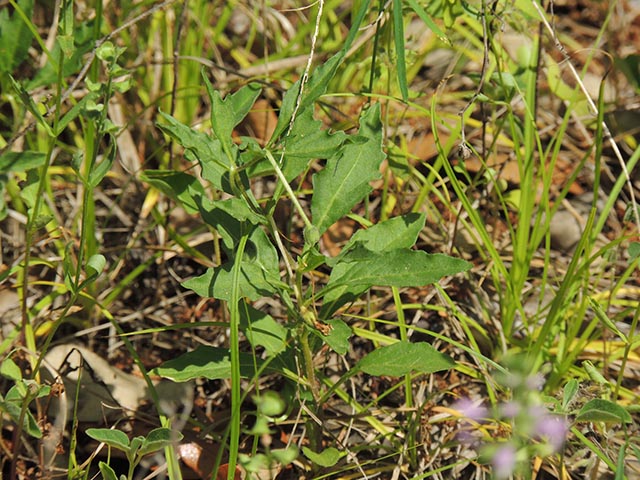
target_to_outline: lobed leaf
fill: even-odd
[[[163,112],[159,112],[160,115],[167,123],[158,123],[157,126],[165,133],[186,149],[185,157],[191,161],[197,161],[201,166],[203,178],[208,181],[215,187],[227,193],[233,193],[229,178],[230,165],[222,149],[220,141],[212,138],[208,135],[204,133],[196,131],[183,124],[171,116]]]
[[[426,217],[424,214],[410,213],[405,215],[394,217],[388,220],[378,223],[367,229],[358,230],[352,237],[342,250],[339,255],[330,261],[331,266],[335,264],[339,261],[350,261],[353,256],[358,254],[353,251],[361,246],[365,251],[365,255],[369,252],[380,253],[409,248],[413,246],[417,240],[419,234],[424,226]]]
[[[462,272],[471,268],[471,264],[463,260],[440,254],[429,254],[425,252],[405,249],[399,249],[388,252],[378,253],[359,250],[360,255],[357,261],[343,261],[336,264],[324,289],[324,303],[320,313],[320,318],[327,318],[341,306],[356,299],[362,293],[372,286],[393,286],[397,287],[422,286],[438,281],[440,278]]]

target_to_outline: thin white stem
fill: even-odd
[[[541,8],[535,0],[531,2],[538,13],[541,20],[554,42],[556,49],[563,55],[565,62],[568,66],[572,75],[579,86],[585,97],[591,110],[597,115],[598,113],[598,108],[586,88],[564,47],[558,38],[553,28],[550,24]],[[636,201],[630,175],[628,171],[627,166],[617,145],[606,123],[603,120],[602,125],[604,135],[609,142],[620,165],[626,180],[626,184],[629,190],[633,213],[636,224],[636,228],[640,228],[640,215]]]

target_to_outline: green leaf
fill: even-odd
[[[118,480],[118,479],[114,470],[106,463],[100,460],[99,464],[99,468],[103,478],[103,480]]]
[[[31,210],[35,204],[36,198],[38,194],[38,189],[40,178],[39,171],[36,169],[27,170],[27,174],[25,182],[21,185],[20,192],[20,196],[28,206]]]
[[[162,428],[157,428],[148,433],[141,446],[138,452],[140,456],[146,455],[150,453],[158,451],[170,445],[174,442],[179,442],[184,437],[181,433],[167,428],[161,427]]]
[[[279,260],[275,248],[263,230],[258,226],[254,226],[251,232],[241,267],[240,286],[240,295],[255,300],[261,297],[271,295],[284,284],[280,281],[279,267]],[[215,202],[215,209],[200,212],[206,222],[215,227],[222,237],[225,250],[229,257],[233,257],[243,227],[240,220],[230,212],[237,211],[237,217],[252,210],[242,210],[242,201],[236,198],[221,202]],[[232,276],[233,258],[219,267],[211,268],[201,276],[190,279],[183,283],[185,287],[193,290],[201,296],[229,300],[232,288]],[[226,206],[233,210],[225,211]],[[234,206],[240,208],[233,211]]]
[[[369,375],[398,377],[406,375],[412,372],[428,374],[452,368],[456,364],[450,357],[439,352],[429,344],[424,342],[412,343],[405,341],[401,341],[388,346],[379,348],[370,353],[359,361],[356,367]]]
[[[322,467],[331,467],[335,465],[340,459],[346,455],[346,452],[341,452],[335,448],[331,447],[327,448],[321,452],[317,453],[313,451],[307,447],[303,447],[302,449],[305,456],[315,464]]]
[[[108,137],[110,141],[109,146],[102,159],[100,162],[94,165],[89,175],[88,183],[91,188],[97,187],[110,170],[115,159],[117,151],[116,146],[116,140],[110,133]]]
[[[12,359],[7,357],[2,362],[0,365],[0,375],[11,380],[15,382],[22,380],[22,373],[20,369],[16,363]]]
[[[628,343],[627,335],[620,331],[613,321],[609,318],[607,314],[597,301],[592,297],[588,296],[588,301],[595,313],[597,318],[611,331],[620,338],[626,343]]]
[[[270,390],[266,390],[268,391],[262,392],[258,395],[254,395],[252,398],[258,409],[259,415],[264,415],[268,417],[276,417],[282,415],[285,411],[287,407],[287,404],[277,392]]]
[[[130,442],[128,437],[124,432],[115,429],[99,428],[90,428],[86,430],[86,434],[91,438],[99,442],[104,443],[109,446],[125,452],[128,452],[130,448]]]
[[[195,191],[190,191],[203,219],[207,224],[216,229],[222,238],[225,250],[231,257],[235,251],[236,246],[240,240],[242,228],[248,228],[242,224],[247,222],[255,226],[267,221],[248,206],[247,203],[242,199],[235,197],[224,200],[219,200],[213,201]],[[274,251],[270,258],[273,259],[276,255]]]
[[[27,19],[23,18],[16,10],[11,13],[11,9],[6,6],[0,10],[0,38],[3,39],[0,43],[0,73],[11,73],[27,58],[33,35],[26,22],[31,20],[34,4],[33,0],[18,0],[17,5]]]
[[[631,242],[628,249],[631,261],[635,260],[639,255],[640,257],[640,242]]]
[[[106,258],[101,254],[94,254],[88,259],[87,264],[85,268],[88,278],[92,278],[96,277],[101,274],[105,267],[106,263]]]
[[[127,452],[127,457],[130,463],[136,462],[136,457],[139,457],[138,453],[144,441],[144,437],[140,436],[136,436],[131,439],[129,449]]]
[[[184,382],[198,378],[217,379],[228,379],[231,375],[231,366],[229,349],[215,347],[201,346],[195,350],[186,353],[155,368],[153,372],[161,377],[170,379],[176,382]],[[242,377],[251,377],[255,375],[254,360],[252,354],[240,353],[240,369]],[[259,368],[261,361],[258,361]]]
[[[226,97],[225,101],[230,103],[233,111],[233,124],[235,128],[248,114],[260,95],[262,90],[260,84],[253,82],[244,86],[234,93]]]
[[[343,321],[339,319],[332,319],[325,322],[332,327],[328,335],[323,335],[315,329],[312,330],[319,335],[323,341],[333,349],[337,353],[344,356],[348,351],[350,345],[349,340],[353,332],[351,328]]]
[[[360,246],[370,252],[381,253],[401,249],[409,248],[413,246],[417,240],[419,234],[424,226],[426,217],[425,214],[410,213],[405,215],[391,218],[391,219],[381,222],[367,229],[361,229],[356,232],[345,246],[338,256],[331,260],[330,264],[334,265],[339,261],[351,261],[349,254],[356,247]]]
[[[402,0],[393,0],[393,6],[392,11],[393,21],[394,41],[397,61],[396,59],[397,76],[399,85],[403,100],[408,101],[408,91],[406,71],[404,32],[404,18],[402,12]]]
[[[313,109],[307,109],[298,114],[291,133],[287,139],[283,172],[287,180],[290,181],[299,176],[307,167],[310,160],[315,159],[327,159],[334,155],[344,142],[348,135],[341,131],[331,133],[322,127],[322,122],[313,118]]]
[[[450,45],[450,43],[446,36],[442,31],[423,8],[416,0],[405,0],[410,7],[418,16],[433,33],[437,35],[440,40]]]
[[[287,465],[291,463],[298,457],[299,453],[298,447],[296,445],[292,445],[288,447],[281,449],[273,449],[270,453],[276,461],[283,465]]]
[[[38,124],[46,133],[49,137],[53,137],[54,133],[46,119],[44,117],[40,107],[44,107],[42,104],[38,105],[35,103],[34,99],[26,88],[9,74],[8,76],[7,76],[12,87],[18,96],[22,104],[35,118]]]
[[[19,172],[23,172],[35,168],[41,167],[45,162],[47,157],[45,153],[34,151],[25,151],[21,152],[6,152],[0,156],[0,173]]]
[[[579,387],[579,382],[575,379],[570,379],[566,384],[563,390],[563,396],[562,407],[563,411],[566,411],[568,407],[575,397],[578,391]]]
[[[186,149],[185,157],[190,161],[196,161],[201,165],[203,178],[211,183],[214,187],[227,193],[234,193],[229,181],[229,161],[223,151],[219,140],[211,138],[207,134],[196,131],[183,124],[171,116],[159,111],[161,117],[168,123],[158,123],[157,126],[166,134],[172,138]]]
[[[337,263],[332,272],[329,281],[323,290],[324,294],[324,302],[320,314],[320,319],[326,319],[341,306],[355,299],[370,287],[375,286],[415,287],[422,286],[438,281],[442,277],[462,272],[471,268],[471,264],[463,260],[440,254],[431,254],[421,251],[399,249],[393,251],[380,253],[366,252],[356,261],[345,261]]]
[[[277,322],[269,315],[252,307],[247,302],[241,302],[239,309],[241,321],[240,326],[244,332],[248,340],[254,348],[258,346],[264,347],[268,356],[273,356],[278,354],[285,350],[287,345],[287,336],[288,330],[283,326]]]
[[[627,410],[621,406],[613,402],[602,399],[592,399],[581,408],[576,417],[576,422],[594,422],[617,423],[632,423],[632,419],[631,416]]]
[[[18,383],[10,388],[5,397],[5,401],[0,403],[0,408],[7,412],[13,421],[17,423],[20,419],[22,412],[22,404],[24,400],[26,392],[26,387],[25,383]],[[30,410],[26,410],[23,420],[23,429],[28,435],[36,439],[42,438],[42,433],[36,420]],[[50,392],[50,387],[46,389]]]
[[[232,138],[235,116],[231,103],[221,99],[220,91],[214,90],[203,70],[203,77],[205,84],[211,103],[211,120],[212,128],[216,138],[221,142],[222,148],[227,154],[230,154],[233,142]],[[229,158],[230,163],[233,160]]]
[[[330,81],[334,77],[336,72],[346,53],[343,50],[332,57],[314,71],[305,87],[298,109],[297,115],[301,115],[307,108],[312,107],[315,103],[326,91]],[[296,104],[300,87],[300,79],[288,90],[284,96],[276,126],[269,144],[270,145],[282,135],[288,129]]]
[[[209,268],[203,275],[192,278],[182,283],[184,287],[192,290],[202,297],[219,299],[229,301],[231,300],[232,283],[233,277],[232,272],[233,262],[229,261],[219,267]],[[240,296],[255,300],[273,295],[275,291],[273,280],[259,265],[243,262],[241,268],[241,275],[239,281]]]
[[[347,214],[355,204],[363,199],[372,189],[369,182],[380,177],[379,166],[386,156],[382,150],[382,126],[380,120],[380,104],[375,104],[361,114],[359,135],[367,139],[364,144],[345,144],[338,153],[327,160],[327,164],[323,170],[313,176],[314,190],[311,207],[313,224],[317,226],[321,234],[337,220]]]
[[[200,196],[204,197],[205,193],[204,187],[198,179],[193,176],[183,172],[168,170],[147,170],[140,175],[141,180],[148,183],[169,197],[180,202],[187,213],[191,214],[199,212],[198,205],[194,199],[192,193],[195,192]]]

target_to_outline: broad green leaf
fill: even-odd
[[[326,91],[330,81],[334,77],[337,70],[344,57],[346,52],[341,51],[320,66],[310,75],[309,80],[305,86],[299,106],[297,115],[301,115],[307,108],[312,108],[315,103]],[[288,90],[283,99],[277,123],[269,143],[270,145],[282,135],[288,129],[297,101],[298,94],[300,89],[300,79]]]
[[[376,349],[360,360],[355,367],[370,375],[400,377],[413,372],[426,374],[449,369],[456,364],[450,357],[439,352],[429,344],[424,342],[414,343],[403,341],[394,344]]]
[[[22,373],[20,369],[16,363],[12,359],[7,357],[2,362],[0,365],[0,375],[11,380],[15,382],[22,380]]]
[[[17,5],[22,11],[27,20],[26,20],[16,11],[6,6],[0,9],[0,46],[0,73],[11,73],[27,58],[33,35],[26,22],[31,20],[33,9],[34,0],[17,0]]]
[[[231,375],[231,368],[230,353],[228,349],[216,347],[200,346],[196,350],[186,353],[155,368],[153,372],[161,377],[170,379],[176,382],[184,382],[198,378],[217,379],[228,379]],[[255,375],[254,362],[252,354],[240,353],[240,369],[242,377],[251,377]],[[262,362],[258,360],[258,368]]]
[[[313,118],[313,109],[306,109],[297,116],[294,126],[287,140],[283,173],[289,182],[302,173],[308,166],[309,161],[313,159],[327,159],[334,155],[347,138],[346,134],[341,131],[331,133],[326,129],[322,128],[322,122]]]
[[[592,399],[583,406],[578,413],[575,420],[578,422],[594,422],[617,423],[632,423],[632,419],[631,416],[627,410],[621,406],[613,402],[602,399]]]
[[[286,448],[278,449],[273,449],[270,453],[273,458],[278,462],[283,465],[287,465],[291,463],[298,457],[299,453],[298,447],[294,444]]]
[[[187,212],[191,214],[199,212],[198,206],[192,194],[192,190],[202,197],[206,196],[204,188],[199,180],[193,176],[183,172],[168,170],[147,170],[140,175],[141,180],[148,183],[169,197],[180,202]]]
[[[321,452],[317,453],[313,451],[307,447],[303,447],[302,449],[305,456],[315,464],[322,467],[331,467],[335,465],[342,457],[346,456],[347,452],[341,452],[335,448],[331,447],[327,448]]]
[[[23,172],[35,168],[40,167],[46,162],[46,154],[42,152],[32,151],[25,151],[21,152],[5,152],[0,158],[0,173],[19,172]]]
[[[379,166],[386,156],[382,150],[382,128],[380,120],[380,104],[375,104],[361,115],[359,135],[367,139],[365,144],[347,144],[335,155],[328,159],[325,168],[313,177],[314,190],[311,207],[313,223],[322,233],[336,221],[348,213],[356,203],[362,200],[372,189],[370,182],[380,177]]]
[[[566,411],[568,407],[575,397],[578,391],[579,387],[579,382],[575,379],[570,379],[566,384],[563,390],[563,396],[562,407],[563,411]]]
[[[202,175],[204,179],[210,182],[215,187],[228,193],[233,193],[229,180],[229,172],[230,166],[228,160],[223,152],[222,147],[219,140],[212,138],[204,133],[196,131],[185,125],[164,112],[160,112],[160,116],[168,123],[158,123],[157,126],[166,134],[172,138],[186,149],[185,157],[190,161],[198,161],[202,169]]]
[[[25,383],[19,383],[10,388],[5,397],[5,401],[0,403],[0,409],[4,410],[12,419],[16,423],[20,420],[22,412],[22,406],[25,396]],[[36,439],[42,438],[42,433],[36,420],[30,410],[26,410],[23,419],[23,429],[28,435]],[[23,392],[21,393],[18,385],[22,387]],[[49,387],[46,388],[50,391]]]
[[[130,445],[129,437],[121,430],[104,428],[90,428],[86,430],[86,434],[91,438],[99,442],[104,443],[107,445],[125,452],[129,451]]]
[[[232,107],[234,116],[233,119],[233,124],[235,128],[248,114],[260,95],[262,90],[260,84],[254,82],[244,86],[234,93],[226,97],[225,101],[230,103]]]
[[[332,328],[329,334],[325,336],[316,330],[314,329],[326,344],[330,346],[335,352],[341,355],[345,355],[348,351],[350,345],[349,340],[353,332],[351,328],[343,321],[339,319],[332,319],[325,322]]]
[[[194,198],[201,208],[201,215],[205,221],[216,229],[222,238],[225,251],[230,258],[225,264],[214,269],[210,269],[203,275],[182,283],[185,287],[193,290],[202,296],[229,300],[231,295],[233,257],[243,229],[252,229],[249,238],[241,267],[240,288],[241,295],[254,300],[263,296],[272,295],[275,291],[274,285],[280,285],[279,266],[278,255],[273,245],[265,233],[259,226],[253,225],[246,220],[261,221],[261,219],[238,198],[233,198],[223,201],[210,201],[204,197]]]
[[[185,288],[192,290],[202,297],[219,299],[228,301],[231,300],[232,284],[233,277],[232,272],[233,262],[228,262],[221,266],[208,269],[203,275],[192,278],[182,283]],[[274,278],[268,276],[260,266],[252,263],[243,262],[241,272],[239,288],[241,297],[245,297],[251,300],[256,300],[262,297],[268,297],[273,295],[276,291],[273,282]]]
[[[106,463],[100,460],[99,465],[99,469],[101,474],[103,478],[103,480],[118,480],[118,478],[114,470]]]
[[[628,249],[631,261],[635,260],[639,255],[640,257],[640,242],[631,242]]]
[[[371,252],[363,256],[357,261],[347,261],[337,263],[332,272],[328,283],[324,289],[324,303],[320,313],[320,319],[326,319],[341,306],[356,299],[361,294],[372,286],[393,286],[397,287],[422,286],[438,281],[442,277],[462,272],[471,268],[471,264],[463,260],[440,254],[429,254],[425,252],[405,249],[400,249],[388,252],[378,253]]]
[[[161,427],[153,430],[147,434],[139,450],[139,455],[144,455],[158,451],[171,444],[174,442],[179,442],[184,436],[179,432],[167,428]]]
[[[250,228],[266,221],[254,211],[248,207],[244,200],[234,197],[224,200],[219,200],[213,201],[195,191],[190,191],[204,221],[209,225],[217,230],[222,239],[227,253],[232,255],[240,239],[242,228]],[[272,258],[276,255],[274,251]],[[247,223],[252,225],[247,226]]]
[[[287,408],[287,404],[280,394],[272,390],[269,390],[262,392],[258,395],[254,395],[252,398],[258,409],[259,415],[265,415],[269,417],[276,417],[282,415]]]
[[[264,347],[268,356],[274,356],[285,350],[287,345],[287,329],[276,321],[269,315],[252,307],[247,302],[242,302],[239,309],[241,317],[241,321],[240,325],[248,340],[254,348],[258,346]]]
[[[332,262],[334,264],[340,261],[350,261],[348,254],[355,246],[362,246],[366,250],[370,252],[380,253],[412,247],[415,243],[421,230],[424,226],[426,218],[424,214],[410,213],[405,215],[391,218],[391,219],[381,222],[367,229],[358,230],[352,237],[340,253]]]

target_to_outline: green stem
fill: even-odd
[[[273,156],[269,150],[265,150],[265,154],[274,169],[275,172],[282,185],[285,189],[289,197],[297,211],[303,220],[305,227],[312,228],[313,226],[301,205],[278,164]]]
[[[231,418],[229,443],[228,480],[233,480],[235,476],[239,445],[240,435],[240,417],[242,397],[240,378],[239,326],[240,322],[239,302],[241,301],[240,288],[240,281],[241,269],[244,253],[249,236],[249,232],[246,231],[245,222],[241,223],[241,236],[236,250],[232,274],[232,287],[229,306],[230,314],[230,349],[231,371]]]
[[[313,411],[319,419],[321,414],[317,400],[320,398],[313,360],[313,353],[309,341],[309,329],[304,322],[299,325],[298,329],[300,341],[300,345],[302,350],[305,374],[309,383],[311,392],[313,399]],[[321,446],[321,432],[314,418],[310,418],[307,423],[307,427],[310,445],[310,447],[313,451],[318,452]]]

